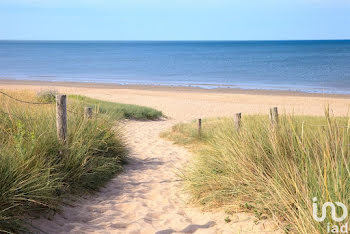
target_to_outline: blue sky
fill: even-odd
[[[207,0],[71,0],[0,0],[0,39],[56,40],[276,40],[299,39],[350,39],[350,0],[344,0]]]

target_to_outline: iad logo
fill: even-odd
[[[342,208],[342,214],[339,218],[338,216],[337,218],[336,207],[332,202],[327,202],[323,204],[322,209],[321,217],[318,216],[318,206],[316,203],[318,198],[314,197],[313,200],[313,218],[318,222],[322,222],[325,220],[327,213],[327,207],[330,207],[331,216],[333,221],[337,222],[341,222],[345,220],[347,218],[348,214],[348,210],[346,206],[343,203],[339,202],[334,202],[337,206]],[[337,225],[331,225],[328,222],[327,227],[327,232],[330,233],[348,233],[348,223],[339,226]]]
[[[315,196],[313,199],[313,217],[316,221],[321,222],[323,222],[324,221],[326,217],[326,213],[327,207],[330,207],[331,209],[331,216],[333,220],[337,222],[341,222],[344,221],[348,214],[348,212],[347,208],[343,203],[339,202],[335,202],[336,205],[341,207],[343,211],[343,213],[341,217],[337,217],[336,214],[336,209],[335,205],[331,202],[327,202],[323,204],[322,209],[322,213],[321,217],[318,217],[317,212],[318,214],[318,207],[316,203],[317,202],[317,198]]]

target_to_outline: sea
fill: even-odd
[[[198,87],[207,89],[226,88],[277,90],[285,90],[318,93],[350,94],[350,40],[323,40],[315,41],[306,41],[0,41],[0,79],[59,81],[98,83],[180,86]]]

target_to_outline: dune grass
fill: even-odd
[[[77,99],[74,106],[68,99],[68,106],[74,113],[68,112],[68,135],[67,144],[63,145],[58,142],[56,134],[55,104],[39,105],[22,104],[0,94],[0,232],[26,232],[29,226],[26,221],[37,214],[42,214],[50,210],[55,210],[59,209],[61,202],[66,199],[68,195],[77,195],[97,189],[110,179],[113,175],[121,170],[127,151],[120,130],[116,125],[115,118],[105,114],[88,120],[83,118],[83,110]],[[33,92],[11,92],[10,94],[19,99],[38,101]]]
[[[184,169],[181,175],[185,181],[186,189],[191,195],[194,203],[208,209],[217,208],[222,209],[229,213],[243,211],[254,212],[258,220],[271,217],[288,233],[325,233],[327,229],[327,223],[336,224],[331,218],[329,211],[325,221],[317,223],[312,217],[312,198],[317,196],[319,208],[325,202],[341,202],[350,208],[350,158],[350,136],[348,118],[338,117],[331,117],[327,110],[325,117],[295,116],[281,116],[278,127],[274,128],[270,125],[268,117],[263,115],[243,116],[242,127],[239,132],[235,131],[233,120],[226,118],[204,120],[201,138],[197,132],[197,123],[181,124],[176,125],[169,131],[161,135],[171,140],[178,144],[185,145],[195,152],[193,159]],[[343,223],[350,222],[349,217]],[[338,217],[342,216],[339,209]]]
[[[68,97],[72,100],[76,100],[85,105],[95,107],[96,111],[103,114],[107,114],[115,118],[120,118],[138,120],[157,120],[164,116],[163,115],[162,112],[148,107],[138,106],[139,105],[124,104],[105,101],[95,99],[79,95],[71,95]]]

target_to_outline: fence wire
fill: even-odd
[[[48,105],[53,104],[55,103],[47,102],[48,103],[42,102],[33,102],[21,100],[14,97],[0,90],[0,94],[1,94],[18,102],[24,103],[26,104],[41,105]]]
[[[25,103],[25,104],[42,105],[47,105],[54,104],[56,103],[48,102],[33,102],[21,100],[10,95],[0,90],[0,94],[1,94],[18,102]],[[78,115],[79,113],[80,115],[80,113],[73,111],[67,108],[67,112]],[[97,114],[95,111],[94,114]],[[6,113],[5,111],[4,113]]]

